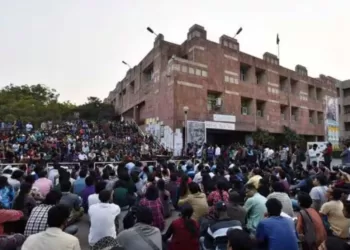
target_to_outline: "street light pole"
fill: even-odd
[[[234,37],[234,38],[242,32],[243,28],[241,26],[237,31]]]
[[[158,34],[154,32],[152,28],[148,27],[147,26],[147,31],[148,31],[156,36],[158,35]]]
[[[127,62],[123,61],[122,62],[123,64],[129,67],[130,70],[131,68],[131,67]]]
[[[184,128],[185,126],[185,137],[184,135],[185,140],[185,144],[184,146],[185,152],[186,154],[187,146],[187,139],[188,141],[187,135],[188,131],[187,122],[187,114],[189,110],[189,107],[188,106],[184,106],[183,108],[185,121]]]

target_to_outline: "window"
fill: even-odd
[[[131,93],[134,93],[135,87],[135,81],[132,81],[130,84],[130,89]]]
[[[322,112],[317,112],[317,120],[318,124],[322,124],[323,122],[324,117],[324,113]]]
[[[346,88],[348,89],[343,89],[343,93],[344,97],[346,97],[350,96],[350,88]]]
[[[182,72],[187,73],[188,69],[189,68],[185,65],[182,65],[181,70]]]
[[[196,74],[197,76],[201,76],[201,70],[200,69],[196,69]]]
[[[350,105],[344,105],[344,114],[349,114],[350,112]]]
[[[208,111],[214,110],[218,108],[219,108],[221,107],[217,105],[218,103],[218,98],[220,98],[220,94],[211,92],[208,92],[207,95],[207,107]]]
[[[249,98],[241,97],[241,114],[244,115],[250,115],[250,111],[252,100],[253,99]]]
[[[153,63],[151,63],[143,72],[143,77],[145,82],[148,82],[152,80],[153,74]]]
[[[256,103],[256,116],[259,117],[264,117],[264,111],[266,102],[264,101],[257,100]]]
[[[280,75],[279,78],[279,83],[280,91],[285,92],[288,90],[288,78],[284,76]]]
[[[314,124],[315,120],[314,122],[315,116],[314,118],[315,114],[315,111],[309,110],[309,120],[310,124]]]
[[[337,92],[337,97],[340,97],[340,89],[338,88],[336,88]]]
[[[207,71],[203,70],[201,72],[203,77],[207,77],[208,75]]]
[[[257,68],[256,69],[256,74],[255,72],[257,84],[263,84],[265,81],[266,77],[265,70]]]
[[[291,79],[291,89],[290,89],[292,94],[297,94],[298,88],[298,84],[297,86],[298,81],[294,79]]]
[[[288,106],[284,105],[280,105],[280,113],[281,111],[280,115],[282,120],[287,120],[288,114]]]
[[[298,114],[299,116],[298,108],[296,107],[292,107],[291,110],[291,117],[293,121],[298,121]]]
[[[224,77],[224,81],[228,83],[230,79],[229,76],[225,75]]]
[[[322,88],[316,88],[316,98],[318,101],[322,101],[322,97],[323,99],[322,94]]]
[[[227,47],[228,47],[228,42],[226,41],[224,41],[224,46]]]
[[[195,74],[194,68],[190,67],[189,68],[189,73],[191,74]]]
[[[315,99],[315,87],[311,85],[308,85],[308,97],[311,99]]]
[[[350,122],[344,122],[344,127],[345,131],[350,131]]]

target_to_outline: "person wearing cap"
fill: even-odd
[[[152,225],[153,220],[152,211],[147,207],[141,206],[137,206],[135,211],[136,223],[132,228],[125,230],[118,234],[117,239],[118,244],[125,250],[153,250],[157,249],[162,250],[162,236],[160,230]]]
[[[227,231],[231,229],[237,229],[242,230],[242,223],[237,220],[233,220],[228,217],[227,210],[227,206],[225,202],[220,201],[215,204],[215,214],[216,220],[210,223],[206,232],[205,236],[200,238],[200,241],[203,249],[226,249],[228,241]]]
[[[290,218],[286,218],[281,216],[282,210],[282,203],[275,198],[271,198],[266,202],[267,214],[267,218],[263,219],[258,225],[256,232],[256,239],[259,247],[264,247],[270,250],[298,250],[298,240],[294,222]]]

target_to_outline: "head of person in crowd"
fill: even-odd
[[[102,190],[99,194],[99,199],[101,202],[102,203],[108,203],[110,202],[112,197],[111,196],[111,192],[108,190]]]
[[[181,177],[180,190],[179,188],[180,197],[183,196],[185,196],[187,192],[188,188],[188,183],[189,177],[185,174],[184,173]]]
[[[252,184],[247,184],[245,187],[245,193],[247,198],[253,197],[257,192],[257,190],[254,184],[250,183]]]
[[[48,205],[54,205],[58,204],[62,196],[62,194],[61,193],[54,190],[51,190],[46,196],[43,202],[43,204]]]
[[[66,226],[70,215],[70,211],[68,207],[64,205],[60,204],[58,205],[56,205],[49,209],[47,221],[48,227],[53,228],[59,228],[64,229]]]
[[[239,205],[240,201],[241,203],[241,198],[239,193],[235,191],[231,191],[229,194],[229,202],[233,205]]]
[[[297,196],[299,206],[303,209],[305,209],[310,208],[313,202],[311,196],[307,193],[303,192],[299,192]]]
[[[25,176],[24,182],[26,182],[32,184],[35,182],[35,177],[32,175],[29,175]]]
[[[106,188],[107,183],[103,181],[99,181],[101,182],[97,182],[95,185],[95,190],[96,194],[98,194]]]
[[[187,230],[191,233],[191,235],[195,237],[197,232],[195,222],[192,220],[191,219],[192,216],[194,211],[192,206],[190,204],[186,203],[181,208],[181,217],[184,221],[185,226]]]
[[[157,187],[159,190],[160,191],[165,191],[165,181],[163,179],[159,179],[157,183]]]
[[[249,234],[243,230],[237,229],[232,229],[227,231],[228,242],[228,246],[227,249],[230,250],[253,250],[254,248],[254,244],[252,239]]]
[[[94,178],[93,177],[89,175],[89,176],[85,178],[85,183],[87,187],[90,187],[94,185]]]
[[[159,191],[157,187],[153,184],[148,187],[147,187],[145,195],[145,197],[148,201],[149,200],[153,201],[158,199],[159,197]]]
[[[140,223],[148,225],[152,225],[153,219],[153,215],[151,210],[150,209],[150,208],[143,206],[137,206],[136,208],[135,215],[137,224],[138,223]]]
[[[313,180],[313,185],[316,186],[326,186],[327,184],[327,180],[325,176],[323,175],[317,175]]]
[[[227,206],[225,202],[224,201],[220,201],[215,204],[215,211],[214,209],[215,216],[217,219],[221,219],[228,218],[227,210]]]
[[[190,193],[192,194],[196,194],[201,192],[200,188],[198,184],[194,182],[192,182],[188,185]]]
[[[273,192],[277,192],[282,193],[286,192],[284,185],[280,182],[274,182],[273,184],[272,182],[271,188]]]
[[[282,203],[278,200],[275,198],[270,198],[272,199],[268,199],[266,203],[267,213],[269,217],[274,216],[280,216],[282,211]]]
[[[87,169],[84,168],[80,170],[79,173],[79,177],[82,178],[86,178],[86,177],[88,173]]]
[[[16,180],[18,181],[21,181],[23,176],[24,176],[24,172],[20,170],[16,170],[12,173],[11,178]]]
[[[60,184],[61,192],[70,192],[71,190],[71,186],[72,186],[70,181],[68,180],[69,181],[65,181],[61,183]]]
[[[46,178],[47,176],[47,172],[43,170],[38,173],[38,178]]]
[[[327,189],[326,195],[329,201],[334,200],[334,201],[338,201],[341,200],[343,191],[337,188],[328,188],[328,191]]]

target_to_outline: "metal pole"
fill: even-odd
[[[186,153],[187,147],[187,131],[188,133],[187,128],[187,111],[185,111],[185,147],[184,148]]]

